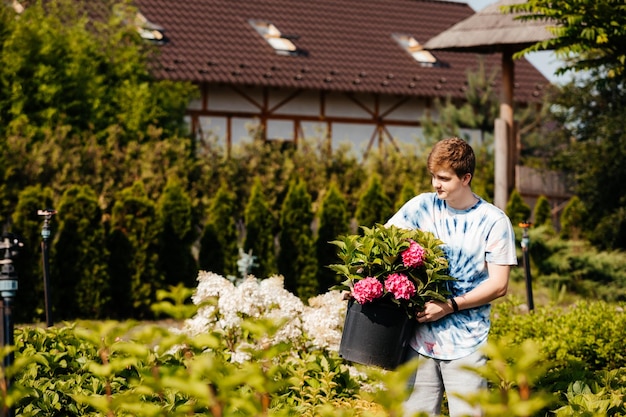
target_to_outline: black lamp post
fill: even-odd
[[[525,222],[519,223],[519,225],[523,230],[523,234],[521,244],[523,254],[523,258],[525,274],[526,284],[527,300],[529,311],[534,310],[534,305],[532,289],[532,283],[530,267],[529,251],[530,239],[528,234],[528,230],[532,224],[529,220]]]
[[[51,307],[51,301],[49,279],[49,246],[51,234],[51,229],[50,224],[53,215],[57,213],[54,209],[46,209],[44,210],[38,210],[38,215],[44,217],[44,222],[41,233],[42,237],[42,252],[43,274],[45,305],[45,310],[47,327],[53,326],[53,323]]]
[[[18,277],[13,262],[23,244],[17,236],[9,233],[4,233],[0,242],[0,295],[2,299],[2,320],[3,336],[2,338],[3,346],[14,346],[13,302],[18,288]],[[10,378],[6,378],[6,369],[12,365],[14,360],[14,352],[9,352],[4,359],[3,364],[5,379],[5,385],[7,392],[11,384]],[[5,407],[2,411],[2,416],[13,417],[13,411]]]

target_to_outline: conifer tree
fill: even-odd
[[[377,223],[385,223],[393,213],[392,203],[389,197],[384,193],[379,175],[374,174],[370,179],[367,187],[360,197],[357,205],[356,214],[356,219],[359,226],[365,226],[370,227]]]
[[[545,196],[541,195],[538,198],[535,204],[534,211],[534,218],[535,226],[548,226],[551,228],[553,227],[551,206],[549,200]]]
[[[415,187],[414,183],[410,180],[406,180],[403,184],[402,188],[395,203],[394,207],[396,211],[401,208],[404,204],[414,197],[416,196]]]
[[[52,199],[52,191],[48,188],[43,188],[39,185],[26,187],[18,196],[18,203],[13,214],[13,232],[23,240],[24,244],[14,262],[19,275],[19,287],[16,297],[15,304],[19,306],[15,311],[15,321],[20,323],[35,322],[42,320],[40,313],[45,311],[45,295],[43,283],[43,267],[41,246],[42,236],[43,218],[37,214],[39,209],[48,209],[53,208]],[[51,229],[51,240],[55,236],[56,222],[53,218],[50,225]]]
[[[275,223],[273,215],[263,192],[263,186],[259,178],[255,177],[248,202],[245,209],[245,221],[246,233],[243,248],[244,252],[252,254],[255,258],[255,265],[251,272],[258,278],[266,278],[277,272],[274,238],[274,227]]]
[[[180,284],[190,287],[194,287],[198,270],[196,262],[191,253],[191,246],[195,239],[196,235],[193,230],[193,214],[191,200],[180,184],[175,180],[169,180],[157,204],[157,215],[160,222],[161,235],[159,239],[159,263],[161,270],[165,277],[164,285],[173,286]]]
[[[158,238],[160,231],[159,224],[156,220],[156,205],[146,194],[143,183],[139,181],[129,187],[121,191],[118,198],[113,207],[111,218],[111,230],[108,241],[110,256],[109,264],[112,288],[112,296],[115,301],[116,309],[115,313],[118,318],[143,318],[150,315],[150,306],[156,299],[156,290],[163,288],[163,275],[158,268]]]
[[[530,219],[531,209],[523,200],[516,188],[511,193],[505,210],[513,225],[517,225],[520,223],[528,221]]]
[[[230,189],[226,183],[222,183],[212,200],[207,215],[208,219],[202,235],[199,262],[201,269],[225,276],[229,275],[233,276],[237,275],[238,237],[234,215],[236,203],[236,195]]]
[[[67,189],[60,200],[57,213],[58,228],[57,239],[52,246],[51,267],[52,297],[55,308],[54,314],[57,319],[99,319],[107,316],[111,301],[110,288],[110,281],[107,268],[108,252],[106,248],[105,233],[102,221],[102,215],[95,192],[88,186],[74,185]]]
[[[318,284],[316,279],[317,275],[317,263],[312,229],[311,225],[313,218],[311,197],[307,191],[306,185],[303,179],[295,180],[290,181],[289,187],[281,209],[280,228],[280,250],[278,260],[278,267],[285,280],[285,288],[305,300],[317,294]]]
[[[316,249],[318,264],[318,278],[319,288],[318,292],[325,292],[332,286],[342,281],[335,272],[328,268],[329,265],[340,262],[337,256],[337,247],[328,242],[335,240],[341,235],[347,234],[349,230],[349,218],[346,200],[339,190],[335,182],[330,185],[322,201],[318,215],[319,221],[319,228],[316,243]]]
[[[585,206],[578,196],[573,196],[562,211],[560,218],[560,237],[563,239],[578,239],[581,237],[581,233],[586,210]]]

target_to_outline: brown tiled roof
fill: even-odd
[[[448,65],[444,67],[421,67],[391,36],[395,33],[411,35],[421,44],[474,13],[472,9],[464,3],[428,0],[271,0],[136,0],[135,4],[149,21],[163,27],[169,42],[161,46],[160,66],[155,70],[158,77],[198,82],[350,92],[358,92],[412,96],[463,98],[468,70],[477,68],[477,55],[472,53],[434,52],[435,57]],[[515,100],[519,102],[536,101],[548,82],[527,60],[518,60],[516,64]],[[252,18],[273,23],[282,33],[296,36],[295,45],[307,53],[299,56],[278,55],[249,23]],[[500,54],[484,55],[488,70],[500,70]]]

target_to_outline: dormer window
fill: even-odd
[[[410,35],[398,34],[393,34],[392,36],[400,46],[412,56],[420,65],[430,67],[434,66],[438,66],[438,61],[429,51],[425,50],[422,46],[414,37]]]
[[[291,40],[298,40],[298,36],[294,35],[287,35],[282,33],[276,26],[269,22],[258,20],[250,20],[249,22],[266,42],[275,50],[277,54],[284,55],[306,55],[306,52],[298,48]]]

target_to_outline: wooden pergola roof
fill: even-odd
[[[520,4],[522,0],[501,0],[486,7],[475,14],[459,22],[448,29],[427,41],[424,46],[425,49],[474,52],[481,53],[492,53],[502,51],[504,47],[516,50],[521,50],[537,42],[549,39],[553,37],[547,28],[551,22],[538,20],[526,21],[516,20],[517,14],[504,14],[501,6]]]

